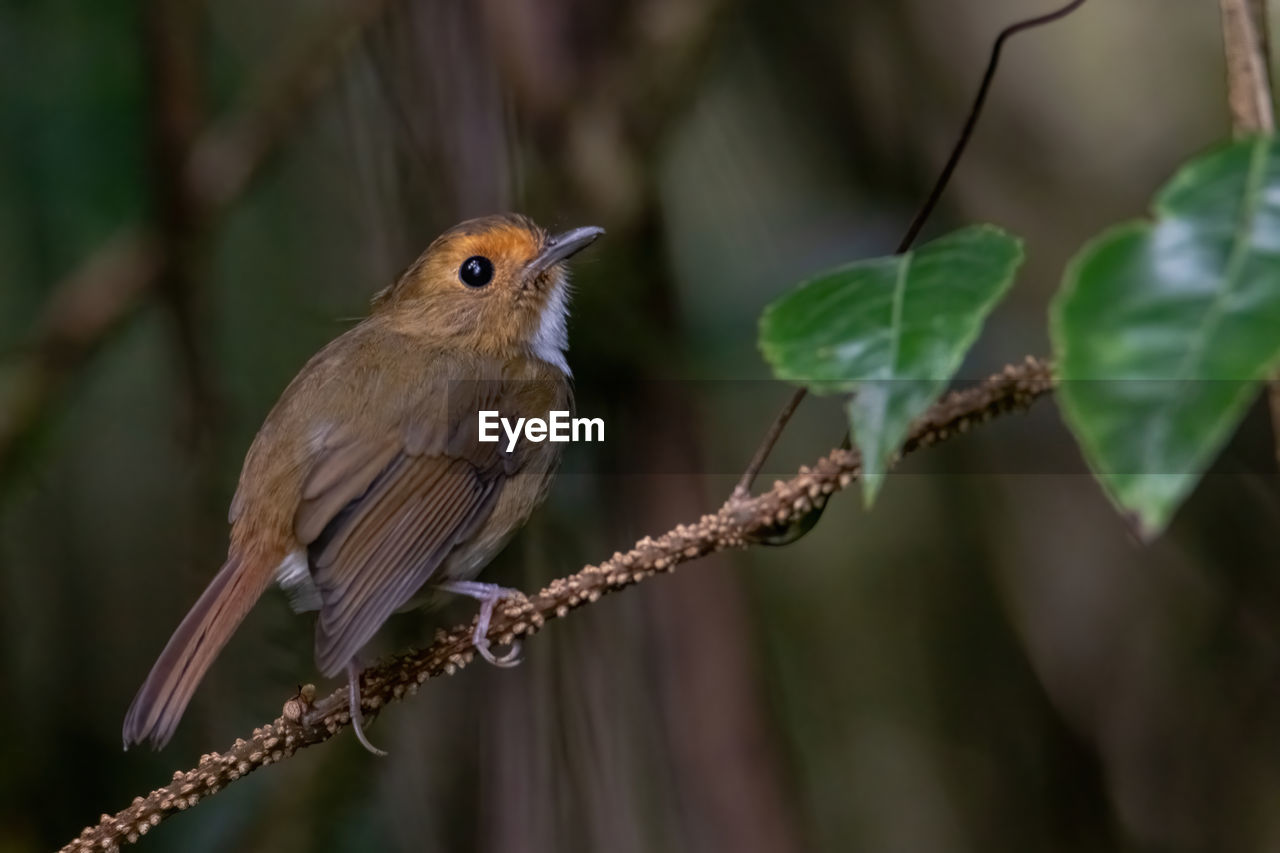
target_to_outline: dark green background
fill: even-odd
[[[0,483],[0,851],[48,850],[277,712],[298,683],[312,680],[310,623],[269,592],[215,667],[167,751],[121,753],[119,726],[133,690],[225,551],[225,511],[244,450],[276,395],[312,351],[339,332],[439,230],[466,216],[514,206],[552,227],[601,224],[610,234],[578,262],[571,336],[580,410],[609,409],[621,438],[575,463],[490,577],[529,588],[717,506],[789,389],[751,383],[718,393],[673,380],[766,378],[754,341],[759,310],[796,282],[834,264],[891,250],[956,132],[997,28],[1046,4],[1018,0],[507,2],[392,3],[252,184],[196,242],[182,271],[193,295],[193,338],[219,405],[192,396],[177,324],[164,299],[148,299],[84,364]],[[370,733],[392,756],[374,760],[348,736],[242,781],[145,838],[148,850],[1047,850],[1267,850],[1280,843],[1280,591],[1277,494],[1267,422],[1258,409],[1162,540],[1142,549],[1088,476],[1050,400],[1028,416],[1010,418],[910,460],[866,515],[852,494],[834,501],[821,525],[797,546],[705,560],[550,625],[514,672],[475,667],[386,712]],[[972,378],[1047,346],[1045,310],[1067,256],[1096,231],[1139,214],[1175,165],[1228,133],[1216,4],[1183,0],[1093,1],[1071,20],[1013,42],[972,150],[928,233],[988,220],[1024,237],[1029,260],[962,371]],[[124,224],[153,222],[159,163],[147,138],[153,104],[144,49],[144,4],[3,0],[0,16],[0,406],[54,288]],[[198,59],[205,116],[225,114],[340,4],[226,1],[199,12]],[[765,482],[833,446],[844,427],[837,404],[807,402]],[[705,9],[715,22],[684,63],[635,46],[646,38],[679,43]],[[395,619],[383,648],[424,641],[434,618]]]

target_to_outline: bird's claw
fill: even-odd
[[[361,705],[359,681],[361,673],[354,660],[348,663],[347,670],[349,681],[349,712],[352,728],[358,740],[365,749],[375,756],[384,757],[388,755],[386,751],[376,747],[367,738],[363,730],[363,715],[361,709]]]
[[[487,662],[500,668],[510,668],[521,664],[521,645],[519,640],[513,640],[510,644],[509,650],[501,656],[495,656],[491,650],[492,643],[485,635],[478,632],[472,640],[478,654]]]
[[[520,664],[521,643],[517,640],[512,640],[509,650],[502,656],[496,656],[491,650],[492,644],[488,635],[494,609],[499,602],[507,598],[517,598],[523,595],[519,590],[506,588],[495,585],[469,581],[450,581],[440,585],[441,589],[457,594],[464,595],[478,600],[481,604],[473,637],[473,644],[480,657],[492,665],[502,668],[509,668]]]

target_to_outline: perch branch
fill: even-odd
[[[858,452],[837,448],[787,481],[776,481],[770,490],[756,496],[734,495],[717,511],[691,524],[681,524],[661,536],[641,538],[632,548],[556,581],[532,596],[507,600],[495,610],[488,637],[501,644],[536,633],[545,623],[621,589],[674,570],[675,566],[721,550],[746,548],[807,515],[815,503],[848,486],[861,472]],[[175,772],[171,784],[139,797],[117,815],[104,815],[61,850],[65,853],[111,850],[133,842],[169,816],[193,806],[256,769],[285,760],[300,749],[327,741],[350,723],[345,687],[318,701],[310,685],[285,703],[281,717],[235,742],[226,752],[202,755],[195,769]],[[1048,363],[1029,358],[971,388],[949,393],[914,424],[902,454],[932,445],[999,415],[1028,408],[1035,400],[1051,391],[1053,382]],[[368,716],[411,694],[429,678],[452,674],[469,664],[474,656],[473,625],[461,625],[440,633],[429,647],[401,655],[366,670],[361,678],[362,708]]]

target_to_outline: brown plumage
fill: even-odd
[[[425,586],[474,578],[544,498],[560,453],[558,444],[519,442],[509,454],[502,443],[477,441],[478,410],[497,410],[505,417],[539,417],[571,407],[564,329],[567,295],[564,260],[603,233],[593,227],[551,236],[524,217],[505,215],[467,221],[442,234],[396,284],[376,296],[371,316],[321,350],[288,386],[250,446],[230,512],[231,542],[227,561],[170,639],[127,713],[123,733],[126,746],[148,740],[158,747],[168,742],[197,685],[229,637],[273,579],[279,579],[302,609],[317,609],[316,661],[325,676],[347,670],[353,677],[353,718],[359,726],[354,657],[392,613],[410,604]],[[485,617],[501,589],[484,587]]]

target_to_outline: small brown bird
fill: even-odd
[[[157,749],[169,741],[196,687],[223,646],[274,577],[300,610],[319,610],[315,639],[316,663],[325,676],[348,673],[352,722],[360,741],[374,753],[361,728],[356,656],[391,614],[413,603],[420,592],[438,589],[474,597],[482,603],[475,634],[478,651],[491,663],[510,663],[491,654],[486,636],[493,606],[512,591],[472,581],[544,499],[560,455],[558,443],[479,442],[478,412],[495,409],[505,418],[538,417],[571,407],[570,372],[565,358],[568,287],[565,261],[604,232],[591,226],[552,236],[523,216],[507,214],[466,221],[440,235],[395,284],[375,296],[371,316],[320,350],[288,386],[251,444],[230,509],[231,541],[226,562],[171,637],[124,718],[124,747],[150,740]]]

